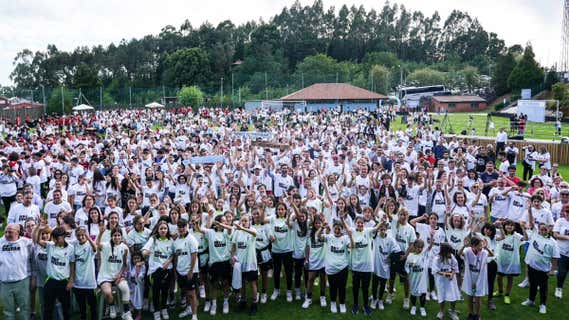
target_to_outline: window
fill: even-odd
[[[455,108],[456,107],[456,103],[449,103],[448,106],[450,108]]]
[[[479,108],[479,103],[477,102],[475,103],[471,103],[470,106],[472,108]]]

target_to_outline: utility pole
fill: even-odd
[[[220,104],[222,108],[223,106],[223,77],[221,77],[220,82]]]
[[[267,72],[265,72],[265,93],[266,99],[264,100],[268,100],[268,93],[267,82],[268,84],[267,77]]]
[[[63,84],[61,87],[61,98],[62,108],[61,112],[62,110],[62,116],[65,113],[64,108],[64,93]]]
[[[305,74],[301,73],[301,89],[304,88],[304,75]]]
[[[42,89],[43,105],[43,110],[45,116],[46,114],[46,106],[47,108],[46,102],[45,89],[44,85],[40,85]]]
[[[100,108],[102,111],[103,107],[103,89],[101,85],[100,90]]]
[[[336,76],[336,83],[338,83],[339,75],[337,71]]]
[[[165,87],[166,86],[162,85],[162,89],[163,97],[162,104],[166,105],[165,92]]]
[[[231,77],[231,101],[233,107],[234,105],[234,74],[232,70]]]
[[[129,86],[129,108],[132,108],[132,87]]]

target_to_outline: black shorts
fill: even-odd
[[[324,267],[319,269],[313,270],[308,269],[307,271],[311,273],[318,273],[325,272],[325,268]]]
[[[407,273],[405,270],[405,260],[400,260],[403,255],[402,251],[397,253],[395,253],[391,254],[390,259],[391,259],[390,266],[390,278],[393,279],[398,275],[399,275],[400,281],[403,282],[405,281],[407,277]]]
[[[272,260],[271,260],[264,263],[259,263],[259,265],[260,271],[265,272],[269,271],[269,270],[273,269],[273,264]]]
[[[502,277],[516,277],[520,275],[519,273],[515,274],[508,274],[500,272],[497,272],[498,275]]]
[[[221,261],[223,262],[219,262],[211,264],[209,268],[209,276],[211,281],[214,282],[222,280],[231,280],[232,276],[232,268],[229,261]]]
[[[464,261],[462,257],[458,253],[458,251],[453,251],[453,253],[457,261],[459,269],[459,271],[461,274],[464,270]]]
[[[243,280],[248,282],[257,281],[258,279],[258,271],[256,270],[254,271],[242,272],[242,278]]]
[[[193,273],[193,277],[190,281],[187,276],[188,275],[182,275],[177,272],[177,280],[179,287],[183,290],[194,290],[199,287],[199,273]]]

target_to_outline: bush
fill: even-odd
[[[503,109],[506,105],[502,102],[499,103],[495,106],[495,110],[498,111]]]

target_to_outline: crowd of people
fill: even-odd
[[[426,303],[439,304],[437,319],[459,319],[457,304],[467,304],[467,319],[479,319],[482,304],[495,311],[497,298],[508,304],[539,305],[539,313],[547,313],[548,277],[556,276],[555,297],[560,299],[569,264],[569,186],[546,150],[519,149],[501,135],[498,145],[482,145],[446,136],[423,115],[409,115],[409,126],[395,129],[388,126],[397,116],[387,111],[342,113],[332,111],[315,114],[213,109],[194,114],[189,110],[116,110],[37,121],[32,128],[2,122],[0,193],[5,214],[2,218],[4,235],[0,240],[0,293],[4,319],[69,319],[75,304],[81,319],[96,319],[100,311],[107,318],[138,319],[147,311],[156,319],[169,319],[173,306],[182,306],[181,318],[207,313],[249,312],[253,316],[261,306],[282,299],[291,304],[286,308],[329,308],[331,313],[371,314],[399,304],[412,315],[427,316]],[[513,301],[510,295],[516,278],[529,289],[526,301]],[[524,165],[523,179],[516,175],[516,165]],[[351,287],[351,306],[346,305],[347,289]],[[104,309],[98,310],[98,299],[103,299]],[[395,279],[402,285],[396,291]]]

